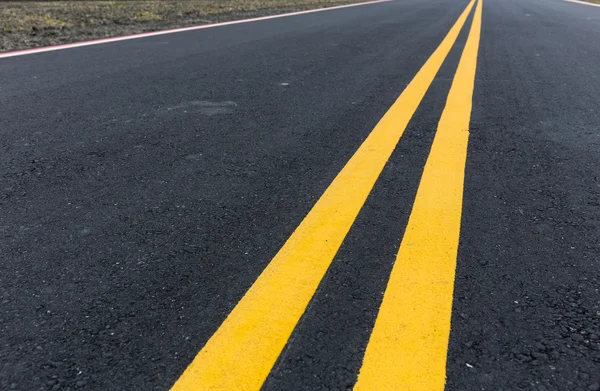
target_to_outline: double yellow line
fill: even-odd
[[[334,180],[277,254],[174,385],[173,391],[212,390],[259,390],[264,382],[307,306],[410,120],[454,44],[476,0],[471,1],[442,42]],[[474,81],[481,26],[481,0],[478,1],[470,32],[460,60],[421,180],[414,205],[367,349],[355,390],[442,390],[444,386],[446,353],[449,335],[455,267],[459,236],[465,166]]]

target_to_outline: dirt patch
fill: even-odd
[[[0,51],[7,51],[122,35],[172,28],[226,21],[303,10],[360,2],[365,0],[128,0],[98,1],[0,1]]]

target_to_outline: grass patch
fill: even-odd
[[[359,2],[365,0],[125,0],[51,1],[0,1],[0,51],[14,50],[98,38],[217,22],[346,4]]]

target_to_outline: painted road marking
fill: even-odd
[[[17,51],[0,53],[0,59],[3,58],[13,57],[45,52],[61,50],[94,45],[136,39],[156,36],[211,28],[253,22],[306,14],[367,5],[388,2],[392,0],[374,0],[365,2],[302,11],[238,20],[226,22],[216,23],[172,29],[107,38],[80,42],[71,43]]]
[[[442,42],[327,189],[295,231],[174,385],[173,390],[180,391],[203,390],[257,390],[261,387],[316,290],[346,235],[414,113],[454,43],[473,5],[472,0]]]
[[[564,0],[568,2],[580,4],[589,6],[600,7],[600,4],[592,3],[586,1],[572,0]]]
[[[446,358],[450,328],[453,292],[462,207],[463,189],[471,110],[481,26],[482,0],[478,1],[469,35],[459,63],[422,177],[410,217],[366,351],[355,390],[443,391],[445,383]]]

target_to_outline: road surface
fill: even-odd
[[[189,390],[202,389],[295,390],[600,390],[600,8],[558,0],[395,0],[386,2],[0,59],[0,366],[0,388],[22,390]]]

